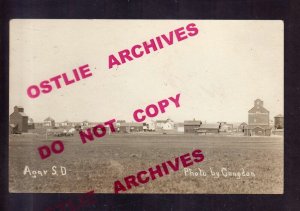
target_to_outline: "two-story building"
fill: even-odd
[[[254,136],[252,135],[261,136],[270,136],[271,134],[271,128],[269,124],[269,112],[265,107],[264,109],[263,101],[259,99],[254,100],[254,104],[253,108],[248,111],[248,124],[244,129],[244,134],[248,136]]]
[[[11,113],[9,118],[10,126],[10,133],[17,133],[28,132],[28,117],[24,112],[24,108],[19,106],[15,106],[14,108],[14,112],[12,114]]]

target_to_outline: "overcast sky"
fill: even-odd
[[[26,114],[36,122],[43,121],[46,117],[51,116],[57,121],[80,121],[87,120],[97,122],[109,120],[113,118],[133,121],[132,115],[135,110],[175,95],[181,93],[180,101],[181,106],[177,109],[171,103],[164,114],[160,114],[153,120],[170,118],[176,121],[181,121],[194,119],[211,122],[223,121],[232,122],[247,122],[248,110],[252,108],[254,100],[258,98],[264,101],[264,107],[269,110],[271,120],[276,115],[283,112],[283,21],[236,21],[214,20],[166,20],[162,21],[154,20],[12,20],[10,26],[10,113],[15,105],[23,106]],[[108,56],[122,50],[169,32],[180,27],[184,27],[190,23],[195,23],[200,31],[198,35],[174,44],[112,69],[108,70]],[[26,91],[29,86],[63,73],[72,74],[72,69],[88,63],[94,76],[77,82],[73,84],[40,96],[34,99],[28,97]]]

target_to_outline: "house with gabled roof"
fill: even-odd
[[[245,129],[246,128],[248,124],[244,122],[242,123],[238,126],[238,132],[240,132],[244,133]]]
[[[55,127],[55,120],[53,118],[49,117],[48,117],[44,120],[43,125],[45,127]]]
[[[284,129],[284,116],[281,114],[279,114],[275,116],[274,119],[274,125],[275,129]]]
[[[203,123],[201,121],[193,120],[187,120],[185,121],[184,122],[184,133],[194,133],[201,127],[199,126]]]

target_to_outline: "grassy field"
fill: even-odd
[[[207,172],[207,177],[185,176],[183,168],[176,172],[171,172],[169,176],[164,176],[139,187],[135,187],[125,193],[217,193],[222,194],[231,193],[260,194],[283,193],[283,137],[208,136],[192,135],[143,135],[121,134],[108,135],[103,138],[82,145],[79,135],[72,137],[48,137],[48,141],[42,134],[24,134],[10,136],[9,151],[9,186],[10,192],[79,192],[84,193],[93,189],[97,193],[113,193],[113,183],[117,180],[157,165],[186,153],[190,153],[195,149],[201,149],[205,157],[204,161],[188,167],[196,172],[199,167]],[[59,139],[64,141],[65,148],[64,152],[58,155],[55,154],[42,161],[36,149],[40,146],[46,144],[50,145],[51,141]],[[238,179],[234,177],[225,177],[213,178],[209,173],[210,168],[220,171],[222,167],[233,171],[241,171],[241,167],[247,171],[255,173],[255,177],[242,177]],[[46,175],[33,178],[28,174],[23,174],[26,165],[32,170],[49,170]],[[57,171],[61,165],[67,169],[67,175],[52,175],[52,166],[57,166]]]

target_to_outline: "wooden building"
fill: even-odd
[[[28,117],[24,112],[24,108],[19,106],[15,106],[14,108],[14,112],[11,114],[10,115],[10,132],[13,133],[19,133],[28,132]]]
[[[156,122],[152,120],[149,122],[147,122],[148,131],[155,131],[156,129]]]
[[[124,120],[117,120],[116,123],[117,132],[120,132],[120,126],[122,122],[122,124],[125,123],[127,122]]]
[[[269,112],[265,107],[264,109],[263,101],[259,99],[254,100],[254,104],[253,108],[248,111],[248,126],[246,126],[244,130],[244,134],[250,136],[256,135],[257,136],[270,136],[271,134],[271,128],[269,124]]]
[[[245,130],[244,134],[250,136],[270,136],[271,134],[271,128],[269,127],[270,128],[265,127],[252,125],[248,125]]]
[[[274,117],[274,125],[275,129],[284,129],[284,116],[280,114]]]
[[[37,128],[42,128],[44,124],[43,122],[35,122],[34,125],[35,130]]]
[[[157,120],[156,123],[156,129],[171,130],[175,129],[174,128],[174,124],[175,124],[173,120],[169,119],[165,119],[167,120]]]
[[[126,133],[135,132],[139,132],[143,131],[143,124],[141,123],[133,123],[135,122],[128,123],[124,122],[126,123],[120,123],[120,125],[118,131],[121,132]]]
[[[184,131],[184,123],[179,122],[174,125],[176,126],[174,126],[177,131],[178,132],[183,133]]]
[[[47,117],[44,121],[43,126],[46,127],[55,127],[55,120],[53,118],[49,117]]]
[[[65,127],[70,126],[71,123],[67,120],[66,120],[62,122],[61,121],[60,126]]]
[[[200,133],[209,134],[213,133],[214,134],[218,134],[220,131],[220,124],[201,124],[201,125],[198,131],[196,132]]]
[[[232,124],[225,122],[221,122],[223,123],[219,123],[219,132],[225,133],[229,133],[233,132],[233,126],[234,128],[233,124]]]
[[[197,130],[201,127],[199,126],[203,123],[201,121],[193,120],[189,121],[188,119],[188,121],[184,121],[184,133],[195,133],[196,131]]]
[[[240,132],[244,133],[246,126],[247,128],[247,123],[244,122],[242,123],[238,126],[238,132]]]

